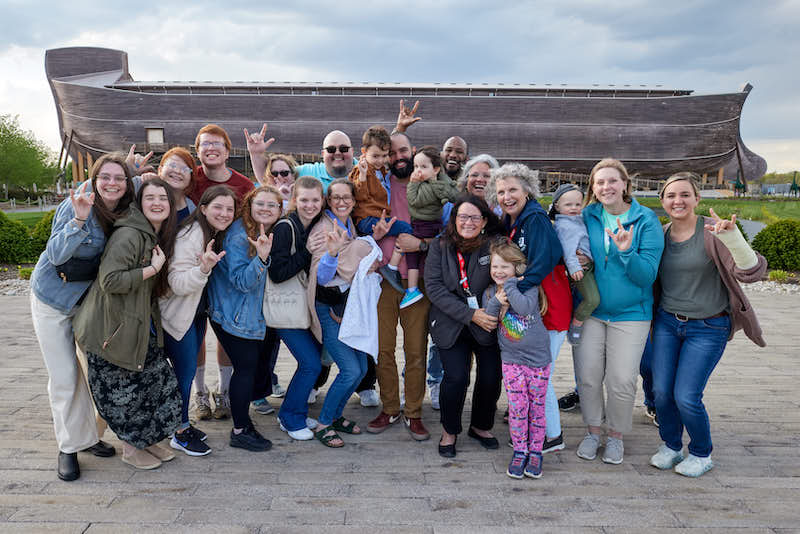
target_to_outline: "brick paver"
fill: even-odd
[[[578,413],[561,414],[567,450],[545,456],[543,479],[514,481],[504,475],[511,449],[488,452],[464,435],[459,441],[457,459],[447,461],[437,456],[438,415],[426,400],[422,415],[434,438],[427,442],[414,442],[400,424],[379,435],[348,436],[344,449],[330,451],[317,442],[294,442],[279,430],[275,417],[252,414],[256,425],[275,444],[272,452],[251,453],[227,446],[230,421],[201,422],[214,453],[201,459],[181,455],[154,472],[135,471],[116,458],[106,459],[80,454],[82,478],[69,484],[58,480],[55,473],[56,450],[46,389],[47,376],[30,321],[27,297],[0,297],[4,317],[0,339],[0,532],[176,532],[324,532],[350,534],[358,527],[380,532],[479,532],[528,533],[537,528],[563,533],[640,532],[664,533],[693,532],[745,533],[796,532],[800,524],[800,464],[796,445],[800,431],[799,357],[800,329],[796,295],[752,294],[769,346],[761,350],[739,333],[727,350],[706,391],[705,401],[711,414],[715,469],[697,481],[649,467],[648,460],[659,444],[657,430],[644,415],[639,394],[632,433],[625,438],[625,462],[618,466],[579,460],[573,451],[585,431]],[[566,345],[555,367],[556,393],[565,393],[572,385],[571,353]],[[364,427],[380,410],[361,407],[354,396],[345,413]],[[277,364],[282,385],[287,385],[295,362],[284,348]],[[501,420],[503,396],[495,430],[505,444],[506,429]],[[216,383],[214,357],[209,358],[207,383]],[[119,442],[109,430],[104,438],[119,448]],[[317,415],[322,402],[322,394],[310,414]],[[209,334],[210,356],[216,340]]]

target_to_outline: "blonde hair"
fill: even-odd
[[[282,161],[288,166],[294,180],[298,179],[297,162],[291,155],[283,154],[275,154],[270,154],[264,174],[264,178],[269,185],[275,185],[274,177],[272,174],[272,167],[275,161]]]
[[[527,266],[527,257],[516,244],[507,241],[503,239],[492,244],[490,248],[490,254],[498,256],[505,261],[515,266],[515,274],[520,275],[524,273]]]
[[[622,162],[613,158],[604,158],[597,163],[592,169],[590,174],[584,206],[597,202],[593,189],[594,185],[594,178],[597,172],[605,168],[612,168],[617,170],[624,182],[626,182],[626,188],[623,192],[623,201],[627,203],[631,203],[633,198],[632,193],[632,183],[630,177],[626,168]]]
[[[663,200],[666,188],[674,182],[683,181],[688,181],[698,199],[700,195],[697,183],[699,179],[698,175],[692,172],[684,171],[671,175],[664,183],[661,187],[659,193],[659,197]]]

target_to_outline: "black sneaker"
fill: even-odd
[[[231,430],[230,437],[230,446],[232,447],[241,448],[252,451],[267,451],[271,449],[272,444],[269,440],[265,438],[250,424],[239,434],[235,434],[233,430]]]
[[[196,433],[190,427],[181,432],[176,432],[170,441],[170,445],[173,449],[180,450],[190,456],[204,456],[212,452],[211,451],[210,447],[202,441]]]
[[[198,439],[202,441],[206,441],[207,437],[207,434],[190,424],[188,428]]]
[[[646,414],[651,420],[652,418],[653,424],[657,427],[659,427],[659,424],[656,411],[654,407],[650,406],[646,406]]]
[[[542,454],[550,452],[559,451],[564,449],[565,445],[563,439],[563,433],[557,437],[553,438],[545,438],[542,450]]]
[[[580,401],[579,395],[577,391],[573,391],[558,399],[558,403],[560,411],[571,411],[579,407]]]

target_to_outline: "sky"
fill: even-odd
[[[0,114],[18,115],[21,125],[57,152],[60,142],[54,103],[43,70],[46,49],[73,46],[99,46],[127,51],[131,75],[137,80],[207,80],[520,83],[585,85],[590,84],[641,84],[693,90],[697,93],[736,93],[748,81],[754,87],[742,111],[741,134],[746,146],[766,159],[769,171],[800,170],[800,0],[662,2],[645,0],[563,0],[551,2],[419,1],[362,3],[347,0],[329,1],[260,2],[195,0],[192,4],[165,1],[45,2],[34,0],[0,0],[3,28],[0,34]]]

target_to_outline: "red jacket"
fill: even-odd
[[[541,283],[541,287],[547,298],[548,307],[546,312],[543,317],[543,322],[547,330],[564,331],[568,330],[572,319],[572,296],[569,281],[566,274],[565,266],[562,262],[555,266],[552,272],[543,279]]]

